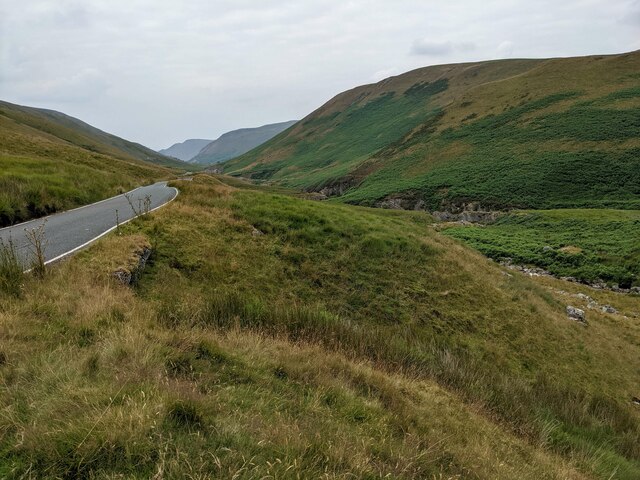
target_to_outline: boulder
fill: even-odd
[[[577,321],[581,323],[586,324],[585,311],[572,306],[567,306],[566,311],[569,318],[573,320]]]
[[[603,313],[616,314],[617,312],[617,310],[613,307],[609,305],[604,305],[600,308]]]

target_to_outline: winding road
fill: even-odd
[[[151,185],[137,188],[125,194],[120,195],[95,203],[9,227],[0,229],[0,239],[6,244],[11,240],[23,264],[28,266],[33,257],[32,248],[25,232],[44,226],[46,244],[44,252],[46,263],[54,262],[88,245],[117,227],[117,220],[121,224],[133,219],[136,215],[127,197],[128,196],[136,210],[145,210],[145,200],[149,211],[159,208],[173,200],[178,194],[177,189],[168,186],[166,181]]]

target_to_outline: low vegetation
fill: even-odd
[[[509,275],[495,264],[430,228],[433,221],[426,213],[388,211],[308,201],[233,182],[233,187],[210,177],[196,176],[193,182],[180,182],[181,195],[168,207],[129,223],[85,252],[55,268],[42,280],[26,276],[22,300],[6,294],[0,303],[0,403],[0,477],[107,477],[350,478],[637,478],[640,471],[640,413],[631,400],[638,392],[640,330],[635,320],[640,302],[634,297],[605,298],[619,308],[620,316],[589,310],[587,328],[566,318],[567,293],[559,294],[554,284],[537,284],[517,274]],[[112,277],[113,266],[147,237],[155,253],[135,288],[121,286]]]
[[[485,226],[447,228],[443,233],[463,240],[486,255],[498,261],[509,257],[515,263],[541,267],[560,277],[572,277],[585,282],[601,281],[627,288],[640,284],[640,211],[598,210],[563,210],[518,212],[503,216],[491,225]]]
[[[508,60],[427,67],[341,93],[287,132],[252,152],[224,164],[224,172],[311,190],[324,190],[341,202],[372,206],[388,198],[408,199],[420,208],[432,211],[459,208],[472,201],[488,209],[639,208],[640,180],[640,80],[635,73],[640,67],[640,51],[619,55],[543,60]]]

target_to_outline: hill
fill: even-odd
[[[177,181],[182,194],[167,207],[122,227],[118,235],[107,236],[88,250],[53,269],[43,278],[26,277],[20,299],[2,292],[0,370],[0,476],[49,478],[320,478],[637,479],[640,474],[640,411],[632,398],[640,396],[640,357],[639,298],[598,291],[548,278],[531,278],[506,270],[432,228],[433,219],[424,212],[394,211],[311,201],[198,174],[190,181]],[[135,287],[119,285],[111,273],[151,244],[153,255]],[[586,309],[586,326],[567,318],[566,305]],[[592,305],[614,305],[618,313],[608,313]]]
[[[196,156],[191,159],[191,162],[203,164],[212,164],[222,162],[236,157],[245,153],[271,139],[297,122],[295,121],[281,122],[283,123],[270,124],[255,128],[247,128],[231,131],[224,134],[203,148]]]
[[[281,135],[254,150],[224,164],[224,172],[336,196],[342,202],[457,212],[464,209],[559,208],[577,207],[640,208],[640,51],[625,54],[540,60],[502,60],[427,67],[341,93]]]
[[[188,139],[181,143],[177,143],[166,149],[159,150],[159,153],[171,157],[184,161],[189,161],[194,157],[207,145],[212,142],[212,140],[202,139]]]
[[[186,164],[161,155],[147,148],[101,131],[81,121],[58,112],[14,105],[6,102],[0,102],[0,227],[92,202],[117,194],[144,183],[172,176],[169,166],[179,167]]]
[[[133,159],[165,166],[183,168],[184,164],[152,150],[137,143],[131,142],[98,129],[80,120],[56,111],[17,105],[6,102],[0,100],[0,115],[10,119],[19,124],[24,125],[90,151],[100,153],[125,160]]]

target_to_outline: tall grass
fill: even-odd
[[[21,263],[18,256],[15,245],[10,238],[7,243],[0,239],[0,291],[13,296],[20,296],[24,276],[23,272],[24,268]]]
[[[458,392],[466,401],[479,405],[499,419],[516,433],[536,442],[538,438],[543,438],[546,446],[560,453],[569,451],[574,457],[589,458],[593,443],[615,449],[620,456],[612,455],[612,462],[626,463],[625,457],[640,459],[640,426],[635,415],[608,396],[571,388],[541,372],[529,381],[512,372],[492,369],[460,347],[424,334],[419,328],[377,325],[360,325],[330,313],[321,308],[295,304],[268,304],[251,295],[232,292],[208,296],[203,305],[164,303],[158,311],[158,321],[169,328],[188,327],[210,327],[226,330],[248,330],[275,338],[282,338],[295,343],[319,345],[353,359],[364,359],[389,372],[398,372],[413,378],[434,378],[441,384]],[[632,462],[622,468],[633,470]],[[591,438],[590,442],[582,441],[582,437]]]

